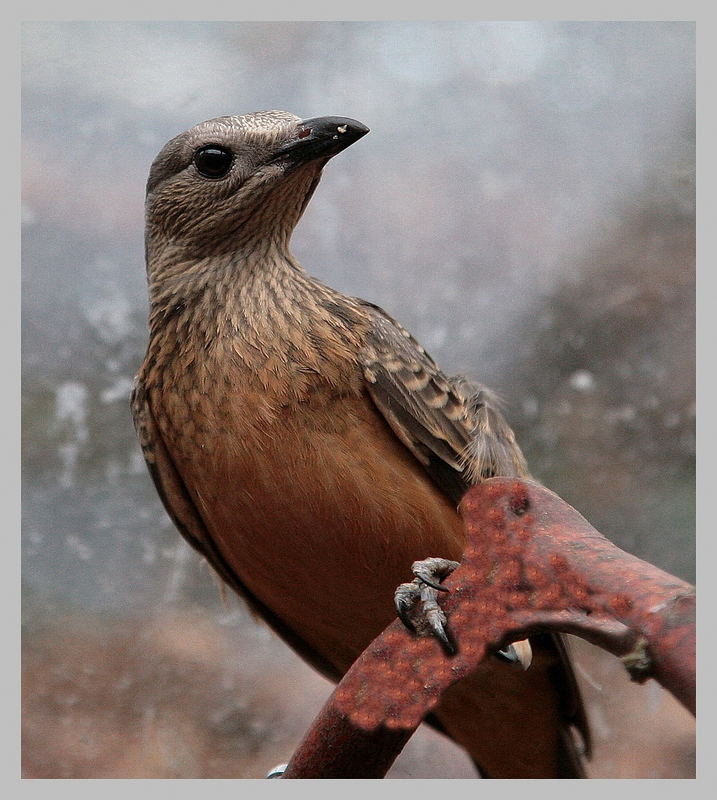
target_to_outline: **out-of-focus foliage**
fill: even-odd
[[[694,25],[687,23],[75,23],[25,23],[23,34],[23,519],[24,771],[42,777],[257,776],[288,756],[328,688],[230,598],[222,605],[215,583],[167,520],[146,472],[132,429],[127,398],[147,338],[141,207],[148,165],[166,139],[204,118],[281,107],[303,116],[348,115],[368,124],[373,133],[332,162],[294,238],[294,251],[306,267],[332,286],[377,302],[411,329],[448,372],[467,372],[499,390],[535,474],[620,545],[690,581],[694,575]],[[692,768],[688,723],[655,688],[625,687],[590,649],[582,650],[600,742],[595,774],[689,776]],[[427,732],[413,741],[392,774],[466,776],[472,771],[459,751]],[[630,721],[604,711],[622,700],[664,733],[638,757],[617,763]]]

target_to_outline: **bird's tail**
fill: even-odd
[[[562,681],[562,655],[555,647],[551,636],[546,635],[532,638],[534,657],[530,670],[524,671],[493,656],[484,661],[474,673],[457,683],[445,693],[434,713],[440,729],[468,751],[483,777],[496,778],[579,778],[585,776],[584,761],[589,743],[583,745],[573,729],[578,728],[583,736],[587,738],[582,728],[585,718],[576,719],[573,689]]]
[[[474,422],[471,438],[462,455],[462,464],[470,484],[477,483],[484,479],[497,476],[529,477],[527,463],[513,432],[501,412],[499,398],[495,393],[479,384],[461,378],[461,392],[470,394],[470,417]]]

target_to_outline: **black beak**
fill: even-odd
[[[304,120],[297,124],[296,131],[292,138],[277,150],[272,160],[285,160],[296,166],[318,159],[328,159],[342,151],[369,132],[369,128],[354,119],[339,117],[320,117]]]

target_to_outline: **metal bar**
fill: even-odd
[[[435,639],[412,636],[397,620],[372,642],[340,682],[292,758],[283,777],[383,777],[424,716],[439,702],[442,692],[476,668],[486,654],[537,631],[568,632],[583,637],[620,657],[633,678],[641,682],[653,676],[694,713],[695,709],[695,591],[693,586],[615,547],[559,496],[536,483],[509,478],[493,478],[471,488],[460,505],[469,538],[461,565],[443,584],[451,591],[441,600],[457,651],[449,657]]]

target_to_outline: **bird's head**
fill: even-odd
[[[322,169],[328,160],[367,133],[369,129],[355,120],[339,117],[322,117],[304,120],[286,111],[265,111],[239,116],[224,116],[200,123],[169,141],[153,161],[147,184],[146,212],[148,261],[163,248],[168,247],[187,256],[194,257],[265,246],[273,240],[286,244],[320,178]]]

